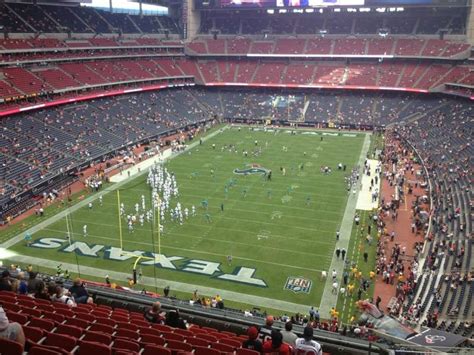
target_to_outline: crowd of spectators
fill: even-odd
[[[471,304],[468,300],[472,297],[473,284],[470,275],[473,231],[471,214],[472,206],[473,149],[471,143],[473,134],[472,115],[472,105],[464,105],[462,101],[454,101],[441,106],[429,115],[423,116],[416,120],[398,128],[398,133],[413,145],[424,162],[429,172],[432,185],[431,197],[432,203],[430,233],[426,236],[425,257],[421,264],[423,272],[417,279],[417,286],[405,306],[406,316],[419,320],[425,320],[426,324],[438,325],[440,319],[444,320],[438,327],[459,333],[468,334],[470,330],[462,324],[462,319],[470,314]],[[423,230],[427,230],[428,224],[423,223]],[[414,220],[413,229],[418,225]],[[452,322],[445,322],[451,318]],[[425,214],[423,222],[427,219]]]
[[[30,32],[55,33],[59,32],[88,33],[125,33],[129,34],[142,33],[157,33],[164,34],[165,30],[172,34],[178,33],[179,28],[176,22],[170,17],[162,15],[158,16],[154,15],[130,15],[119,13],[114,13],[89,7],[71,6],[62,6],[31,4],[9,3],[2,6],[2,14],[5,14],[4,18],[7,20],[5,24],[5,31],[10,32]]]
[[[342,12],[335,14],[327,13],[323,16],[319,14],[313,15],[303,15],[275,14],[266,16],[261,13],[257,14],[251,13],[239,17],[239,13],[226,13],[218,14],[211,12],[204,12],[201,20],[200,33],[209,35],[213,31],[218,31],[223,34],[248,35],[262,35],[264,30],[268,33],[282,35],[319,34],[322,29],[328,34],[376,35],[381,28],[387,29],[390,33],[410,35],[417,34],[437,34],[439,30],[447,28],[450,34],[456,34],[465,33],[465,12],[456,11],[452,9],[440,14],[439,12],[435,13],[430,9],[407,9],[403,13],[371,14],[366,14]]]

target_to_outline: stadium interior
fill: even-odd
[[[100,8],[91,6],[96,0],[83,1],[26,1],[0,0],[0,252],[2,283],[25,278],[54,282],[68,289],[76,282],[63,272],[32,272],[5,251],[41,222],[46,197],[53,191],[68,191],[79,184],[84,188],[85,176],[98,165],[107,166],[107,179],[130,165],[122,158],[147,147],[171,148],[178,136],[192,143],[201,132],[225,125],[312,130],[324,132],[364,132],[383,137],[374,153],[389,169],[406,160],[406,182],[382,183],[381,195],[397,200],[407,184],[414,184],[418,195],[406,209],[407,221],[393,219],[394,229],[418,235],[401,254],[405,269],[386,292],[381,316],[372,286],[370,301],[357,301],[356,319],[326,314],[309,314],[269,315],[262,306],[245,311],[237,306],[200,306],[180,297],[170,297],[166,291],[135,288],[136,269],[130,271],[132,283],[101,281],[83,276],[91,301],[73,306],[0,287],[0,303],[9,321],[20,323],[25,339],[19,342],[3,336],[0,323],[0,354],[231,354],[250,355],[262,352],[242,348],[250,326],[257,326],[263,340],[272,336],[271,330],[283,330],[291,317],[295,334],[304,335],[308,324],[315,329],[312,338],[322,346],[321,353],[294,350],[294,354],[403,354],[472,353],[474,349],[473,181],[474,151],[474,9],[471,0],[168,0],[102,1]],[[166,312],[166,325],[143,317],[156,300],[161,303],[161,311]],[[277,98],[292,98],[289,105],[264,104]],[[389,249],[398,261],[397,244],[387,244]],[[134,10],[119,9],[123,1],[133,5]],[[374,283],[386,283],[380,270]],[[324,287],[326,281],[314,280],[314,287]]]

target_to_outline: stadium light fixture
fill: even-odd
[[[305,9],[305,12],[308,13],[314,13],[314,9]]]
[[[387,12],[386,11],[386,8],[382,7],[384,8],[376,8],[376,12],[383,13]]]
[[[333,11],[336,12],[341,12],[341,9],[339,8],[334,8]]]
[[[359,12],[371,12],[371,8],[359,8]]]
[[[355,8],[349,8],[348,7],[347,12],[352,13],[357,12],[357,9]]]
[[[279,9],[279,13],[287,13],[287,9]]]
[[[403,12],[404,10],[404,8],[403,7],[400,7],[396,8],[396,11],[399,12]]]
[[[273,9],[267,9],[267,13],[270,14],[274,14],[275,12],[275,10]]]

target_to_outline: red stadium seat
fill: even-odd
[[[62,349],[43,346],[35,345],[28,352],[29,355],[59,355],[68,354],[68,352],[64,352],[60,350]]]
[[[167,332],[172,332],[173,330],[173,328],[166,325],[157,324],[153,323],[152,325],[151,323],[152,328],[162,331]]]
[[[151,328],[140,328],[140,334],[143,335],[152,335],[161,337],[161,332],[158,330]]]
[[[79,327],[74,326],[65,324],[58,324],[55,332],[59,334],[63,334],[72,336],[76,338],[78,338],[82,335],[83,331],[83,329]]]
[[[137,352],[140,350],[140,346],[138,343],[120,338],[117,338],[114,342],[112,346],[113,349],[123,350],[127,350],[135,352]]]
[[[140,320],[132,318],[129,320],[138,327],[146,327],[146,328],[150,327],[150,323],[144,320]]]
[[[188,330],[177,328],[175,329],[174,329],[173,333],[183,335],[181,336],[190,337],[194,337],[194,333]]]
[[[171,349],[174,351],[182,351],[180,350],[187,351],[192,351],[192,349],[193,349],[191,344],[184,343],[180,341],[171,340],[167,340],[167,348]]]
[[[111,319],[103,317],[97,317],[96,319],[96,323],[101,324],[107,325],[113,328],[115,327],[117,322]]]
[[[7,311],[6,310],[7,317],[10,321],[15,322],[16,322],[22,325],[26,323],[28,321],[28,317],[26,315],[18,313]]]
[[[97,342],[85,341],[80,341],[79,348],[77,352],[80,355],[112,355],[112,351],[111,347]]]
[[[77,307],[72,311],[74,311],[76,315],[81,314],[89,314],[91,311],[89,309],[81,308],[77,308]]]
[[[9,355],[22,355],[23,353],[23,346],[17,342],[9,340],[4,338],[0,338],[0,354]]]
[[[102,332],[112,335],[114,330],[113,331],[113,327],[109,326],[110,325],[102,324],[95,323],[91,325],[90,330]]]
[[[55,308],[57,312],[59,308],[59,310],[70,310],[71,308],[66,304],[58,302],[53,302],[52,304],[54,308]]]
[[[202,339],[206,340],[210,342],[217,342],[217,338],[215,336],[207,334],[200,334],[196,335],[196,338]]]
[[[53,328],[54,330],[55,325],[54,321],[49,320],[40,318],[32,317],[29,323],[28,322],[28,326],[35,327],[48,331],[51,331]]]
[[[83,338],[80,340],[86,341],[95,342],[103,344],[108,345],[112,342],[112,335],[101,332],[93,331],[86,331]]]
[[[218,333],[218,330],[213,328],[207,327],[202,327],[201,329],[206,331],[208,333]]]
[[[38,306],[43,304],[35,301],[30,298],[26,299],[22,298],[17,300],[19,305],[31,308],[35,308],[38,304]]]
[[[99,305],[94,309],[98,309],[108,311],[110,314],[113,311],[112,307],[105,305]]]
[[[213,349],[206,347],[199,346],[195,346],[194,349],[194,354],[197,355],[221,355],[221,353],[219,350]]]
[[[224,338],[226,339],[221,339],[220,338],[219,343],[229,345],[235,347],[233,348],[237,348],[241,346],[241,342],[233,339]]]
[[[44,318],[60,323],[64,322],[65,318],[62,314],[53,312],[45,311],[43,309],[43,314]]]
[[[192,337],[188,337],[186,341],[188,343],[194,346],[204,347],[208,347],[210,343],[208,340],[197,338]]]
[[[189,328],[189,331],[195,334],[207,334],[207,331],[202,329],[197,326],[193,326]]]
[[[56,333],[51,333],[47,335],[46,340],[42,343],[45,345],[52,346],[56,346],[62,349],[69,351],[69,352],[73,350],[76,345],[77,341],[77,339],[69,335],[60,334]]]
[[[186,338],[182,335],[174,333],[162,332],[162,336],[167,340],[181,341],[182,343],[185,339]]]
[[[21,311],[22,311],[23,314],[27,314],[28,315],[31,317],[41,317],[42,313],[40,310],[35,309],[27,307],[22,307]]]
[[[36,343],[41,340],[44,336],[44,331],[40,328],[29,326],[25,326],[21,327],[23,328],[25,335],[26,339],[30,340],[31,342]]]
[[[170,349],[160,346],[146,345],[141,355],[172,355],[172,353],[171,349]]]
[[[236,351],[236,355],[258,355],[261,354],[257,351],[249,349],[241,348],[237,348]]]
[[[231,332],[225,331],[221,331],[220,334],[223,334],[228,336],[229,337],[233,337],[237,334]]]
[[[232,346],[220,343],[211,343],[211,348],[219,350],[219,351],[232,353],[234,351],[234,347]]]
[[[22,308],[21,306],[13,302],[11,302],[0,300],[2,301],[0,301],[4,309],[4,310],[14,312],[19,312]]]
[[[154,335],[147,334],[143,334],[140,339],[140,343],[144,345],[147,344],[157,345],[164,346],[166,342],[164,338]]]
[[[131,330],[121,328],[123,329],[119,329],[114,333],[115,337],[125,338],[133,340],[138,340],[140,336],[136,331]]]
[[[122,323],[128,323],[130,319],[129,318],[129,317],[119,313],[114,313],[110,315],[110,319],[111,319],[117,322],[117,323],[121,322]]]
[[[75,316],[78,319],[84,320],[90,323],[94,322],[96,319],[96,317],[95,316],[88,313],[76,313]]]
[[[90,312],[91,310],[95,308],[94,305],[86,303],[87,304],[81,303],[77,304],[76,310],[77,309],[84,309]]]
[[[55,311],[55,307],[54,307],[50,304],[46,304],[38,303],[40,304],[36,304],[36,308],[42,310],[42,311],[46,311],[51,312],[51,313]]]
[[[76,318],[69,318],[66,320],[66,324],[71,325],[84,329],[88,327],[89,325],[89,323],[87,321]]]
[[[32,300],[37,304],[46,304],[50,305],[53,303],[49,300],[37,298],[33,299],[30,298],[30,300]]]
[[[130,323],[126,322],[117,322],[117,328],[121,329],[125,329],[134,331],[138,331],[138,326],[135,324]]]

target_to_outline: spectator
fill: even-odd
[[[183,329],[187,329],[187,327],[185,321],[180,317],[179,312],[178,310],[170,310],[166,315],[165,324],[172,327]]]
[[[298,338],[296,341],[296,348],[294,348],[298,351],[302,350],[303,351],[307,354],[322,355],[322,349],[319,343],[318,343],[312,339],[313,337],[313,328],[308,326],[304,328],[303,337],[304,338]]]
[[[38,285],[43,284],[43,288],[44,288],[44,284],[43,281],[36,278],[37,274],[37,273],[32,271],[30,272],[29,273],[29,279],[27,285],[27,289],[29,294],[35,293],[38,289]]]
[[[157,302],[153,303],[152,307],[147,310],[144,315],[145,319],[149,321],[151,323],[164,324],[164,313],[161,312],[161,304],[158,300]]]
[[[72,297],[65,295],[62,287],[58,285],[57,284],[54,288],[54,292],[51,296],[51,301],[54,302],[59,302],[67,305],[70,307],[75,307],[76,305]],[[52,291],[53,287],[51,287]]]
[[[69,292],[73,297],[76,304],[84,304],[88,303],[89,296],[88,292],[85,288],[80,278],[76,278],[74,281],[73,285],[69,290]]]
[[[12,284],[10,280],[10,274],[8,270],[4,270],[1,275],[0,284],[0,291],[12,291]]]
[[[20,343],[24,348],[25,344],[25,336],[22,328],[20,324],[15,322],[10,323],[3,308],[0,306],[0,338],[3,338]]]
[[[267,354],[282,355],[289,355],[292,353],[291,349],[289,345],[283,342],[283,337],[279,330],[272,330],[271,333],[271,339],[266,341],[263,345],[263,353]]]
[[[242,342],[242,348],[250,349],[253,350],[257,351],[261,354],[263,347],[262,348],[262,343],[258,338],[258,331],[256,327],[250,326],[247,330],[248,339]]]
[[[292,327],[293,325],[291,321],[287,321],[285,324],[285,330],[282,331],[283,341],[284,342],[290,345],[295,346],[295,342],[297,338],[298,338],[296,334],[292,332]]]
[[[36,290],[34,290],[33,294],[35,298],[39,299],[50,300],[50,296],[46,287],[43,281],[39,280],[37,280],[41,282],[37,283],[36,284]]]
[[[27,287],[27,283],[25,280],[25,274],[24,272],[20,272],[17,277],[18,281],[18,287],[17,291],[19,294],[26,295],[28,292]]]

